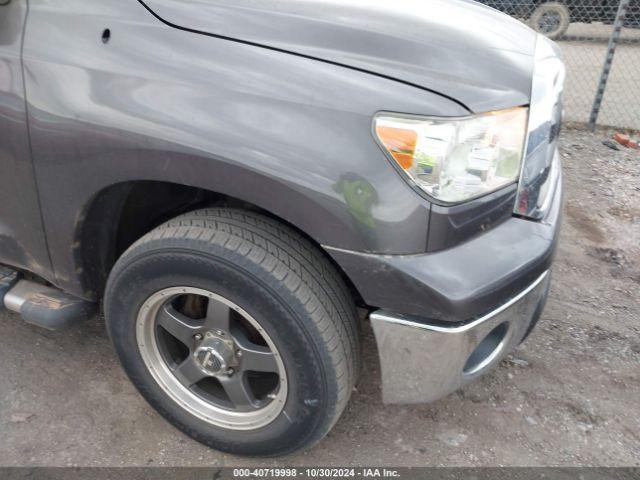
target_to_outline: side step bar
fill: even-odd
[[[65,293],[55,288],[24,279],[18,280],[16,272],[8,271],[0,266],[0,307],[4,306],[9,310],[20,314],[26,322],[38,326],[51,330],[60,330],[92,317],[96,312],[96,305]]]

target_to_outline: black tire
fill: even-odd
[[[312,243],[285,225],[261,214],[238,209],[212,208],[189,213],[167,222],[141,238],[122,255],[111,272],[105,294],[105,313],[108,331],[124,369],[133,383],[150,404],[171,423],[191,437],[213,448],[233,454],[268,456],[282,455],[311,445],[323,438],[336,422],[346,406],[357,378],[360,353],[360,326],[354,302],[344,282],[334,267]],[[137,347],[135,326],[138,312],[147,298],[164,288],[185,285],[204,289],[226,297],[251,314],[270,335],[281,355],[287,372],[288,390],[284,408],[277,418],[259,429],[241,431],[217,427],[197,418],[173,400],[158,384],[148,370]]]
[[[569,28],[571,20],[571,15],[568,7],[564,4],[560,2],[548,2],[539,5],[531,15],[530,22],[531,27],[536,31],[554,40],[561,38]],[[552,22],[547,21],[548,18],[552,18]]]

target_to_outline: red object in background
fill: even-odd
[[[624,146],[628,146],[628,145],[630,141],[630,137],[627,135],[619,133],[616,133],[614,136],[615,141]]]
[[[638,141],[630,138],[629,136],[624,134],[618,133],[617,132],[614,136],[615,141],[621,145],[634,149],[638,149]]]

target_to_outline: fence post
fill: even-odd
[[[606,57],[592,109],[588,125],[590,130],[595,131],[596,124],[604,96],[616,49],[621,33],[629,4],[629,0],[620,0],[620,2],[612,34],[609,41]]]

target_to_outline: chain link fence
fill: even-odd
[[[587,123],[592,126],[599,125],[629,129],[640,130],[640,0],[477,0],[525,22],[538,31],[557,41],[563,50],[567,67],[567,81],[565,99],[565,121]]]

